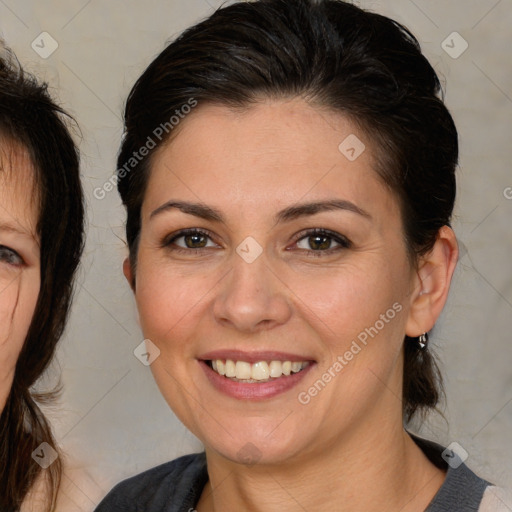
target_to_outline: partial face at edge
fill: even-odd
[[[401,417],[402,346],[414,279],[405,247],[398,203],[374,172],[370,142],[342,115],[322,113],[300,99],[260,104],[240,114],[221,106],[200,106],[184,121],[179,134],[156,155],[143,206],[137,269],[136,299],[144,334],[161,350],[151,369],[166,400],[185,425],[205,443],[206,448],[232,460],[239,460],[249,445],[264,462],[277,463],[324,451],[340,440],[387,414],[394,421]],[[211,368],[210,358],[225,361],[230,358],[247,362],[266,361],[289,361],[310,363],[304,371],[263,384],[227,382]],[[338,150],[340,143],[354,133],[367,147],[353,162]],[[336,201],[344,207],[339,208],[292,211],[297,206]],[[195,203],[186,213],[168,202]],[[199,212],[197,204],[211,208]]]
[[[33,168],[27,153],[19,147],[1,140],[0,146],[0,411],[3,409],[11,388],[17,361],[31,323],[40,288],[40,259],[39,242],[36,230],[38,214],[34,199],[33,188]]]

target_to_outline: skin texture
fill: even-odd
[[[205,444],[210,480],[197,507],[199,511],[242,510],[290,510],[423,510],[441,485],[445,474],[430,463],[403,430],[401,397],[404,335],[416,336],[432,328],[444,305],[458,253],[453,230],[444,227],[433,250],[414,268],[407,256],[398,202],[373,169],[372,142],[342,115],[316,109],[300,99],[262,102],[238,113],[223,106],[201,105],[182,123],[173,139],[156,153],[142,209],[142,225],[135,277],[127,259],[124,265],[125,277],[133,284],[143,332],[161,351],[151,368],[162,394],[180,419]],[[315,364],[295,387],[270,399],[244,400],[225,395],[211,385],[199,360],[204,353],[224,349],[248,352],[272,350],[296,355]],[[306,406],[298,401],[298,393],[306,391],[348,350],[358,335],[378,321],[396,303],[402,308]],[[368,215],[346,210],[325,211],[277,223],[273,218],[282,208],[331,199],[350,201]],[[173,209],[150,215],[169,200],[206,204],[222,213],[223,222],[207,220]],[[304,230],[325,228],[350,241],[348,248],[329,238],[326,248],[310,253],[317,245]],[[209,238],[187,241],[205,248],[195,254],[182,237],[167,245],[172,236],[187,227],[209,231]],[[365,143],[366,150],[351,162],[337,148],[352,133]],[[249,264],[235,250],[250,235],[264,251]],[[250,464],[240,464],[241,455],[251,452]]]
[[[32,193],[33,185],[32,181],[33,171],[29,158],[25,151],[18,147],[13,147],[9,144],[1,143],[0,154],[0,367],[0,411],[4,407],[11,388],[17,360],[28,331],[38,297],[40,285],[40,262],[39,241],[36,233],[37,211],[35,198]]]

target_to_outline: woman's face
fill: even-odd
[[[402,345],[416,276],[408,262],[398,202],[373,170],[372,143],[347,118],[315,109],[300,99],[259,104],[239,113],[222,106],[202,105],[186,118],[174,140],[156,153],[142,209],[142,225],[136,271],[136,297],[143,333],[161,351],[150,367],[168,404],[191,431],[203,441],[207,449],[234,461],[278,463],[329,451],[341,440],[376,437],[389,424],[401,426]],[[130,278],[130,270],[125,262],[125,272]]]
[[[27,334],[32,318],[40,289],[40,261],[39,242],[36,233],[37,215],[36,200],[32,193],[33,187],[33,170],[28,156],[24,150],[6,143],[0,147],[0,412],[5,405],[12,383],[17,360]]]

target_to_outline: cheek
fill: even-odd
[[[19,301],[20,283],[20,276],[9,279],[0,279],[0,285],[2,289],[0,296],[0,344],[2,352],[2,361],[5,361],[8,352],[12,352],[13,345],[12,338],[14,327],[14,316],[17,309],[17,305]]]
[[[322,355],[319,365],[318,373],[310,378],[301,389],[300,400],[310,400],[319,413],[319,417],[325,417],[325,425],[341,425],[365,413],[380,399],[380,394],[387,389],[383,382],[392,389],[400,379],[401,363],[400,354],[406,319],[407,265],[404,259],[403,266],[396,257],[393,269],[385,259],[378,260],[373,258],[362,265],[340,268],[313,280],[307,279],[297,280],[294,288],[303,303],[300,310],[317,343],[317,353]],[[323,387],[317,385],[318,379],[330,383]]]
[[[201,286],[202,280],[196,276],[185,277],[167,266],[144,260],[143,256],[139,256],[137,269],[135,297],[143,335],[159,348],[159,355],[151,365],[151,371],[164,398],[175,413],[192,431],[196,431],[193,420],[195,404],[200,402],[200,394],[193,391],[195,383],[189,378],[197,368],[197,363],[192,352],[194,348],[193,338],[197,333],[199,324],[204,316],[203,302],[205,291]],[[197,396],[191,403],[190,399],[192,395]]]
[[[13,371],[20,352],[27,335],[33,315],[39,292],[40,280],[39,272],[34,271],[23,274],[10,273],[8,279],[4,272],[0,279],[0,286],[2,290],[0,294],[0,365],[3,376]]]
[[[153,341],[162,351],[174,349],[178,346],[186,343],[187,331],[200,308],[205,295],[204,281],[196,274],[185,276],[178,273],[168,266],[144,260],[143,254],[139,259],[137,274],[136,300],[142,329],[145,336]],[[168,341],[172,339],[172,345]]]
[[[321,273],[316,273],[314,277],[300,276],[294,277],[294,283],[290,286],[298,296],[297,304],[319,332],[325,333],[322,337],[330,346],[331,350],[341,350],[348,340],[356,339],[359,334],[378,323],[376,327],[382,327],[381,315],[385,316],[384,320],[394,320],[398,309],[402,310],[406,284],[402,273],[406,267],[391,268],[387,262],[369,258],[365,263],[362,259],[357,265],[350,265],[329,269]],[[388,332],[392,322],[390,321],[384,323]]]

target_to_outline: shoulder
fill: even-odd
[[[427,508],[427,512],[441,512],[448,511],[453,512],[480,511],[483,503],[484,495],[492,484],[476,475],[464,462],[468,455],[457,448],[458,445],[451,445],[446,448],[434,442],[409,434],[434,465],[446,472],[445,480]]]
[[[204,453],[197,453],[184,456],[146,471],[123,481],[115,486],[97,507],[95,512],[113,512],[118,511],[129,512],[151,512],[155,511],[170,512],[181,509],[190,503],[190,507],[194,507],[208,478],[206,467],[206,458]]]
[[[20,512],[35,512],[48,506],[48,483],[45,477],[45,473],[43,472],[38,475],[36,480],[25,497],[20,508]]]
[[[100,500],[104,493],[99,485],[95,480],[90,472],[83,467],[80,466],[76,467],[65,467],[61,480],[56,507],[54,512],[90,512]]]
[[[103,494],[100,487],[86,470],[80,467],[75,467],[68,465],[66,460],[63,466],[63,470],[60,479],[60,484],[58,490],[56,503],[53,512],[90,512],[95,505],[100,499]],[[20,512],[40,512],[48,507],[48,482],[46,478],[46,472],[41,472],[36,481],[28,493],[20,508]]]
[[[55,506],[52,510],[55,512],[90,512],[103,494],[99,485],[96,484],[88,472],[81,468],[73,468],[64,466],[60,479],[60,483],[57,494],[57,500]],[[41,512],[41,510],[46,510],[49,504],[48,482],[44,471],[39,474],[37,479],[25,498],[20,508],[20,512]]]

